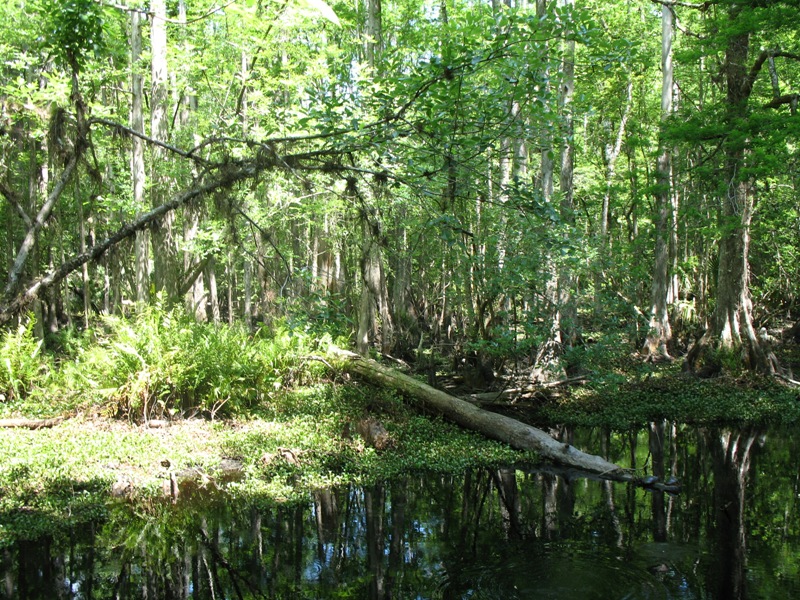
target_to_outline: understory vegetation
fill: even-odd
[[[522,453],[421,412],[393,392],[368,386],[334,370],[326,358],[327,347],[340,340],[282,322],[251,332],[245,328],[202,324],[177,311],[159,305],[144,309],[134,319],[104,318],[87,331],[63,331],[44,348],[33,336],[31,323],[3,334],[0,418],[67,417],[58,427],[43,429],[4,429],[0,439],[0,543],[104,515],[110,491],[122,484],[124,496],[148,511],[176,497],[169,492],[170,478],[187,477],[192,488],[207,494],[222,487],[234,497],[251,501],[300,501],[313,489],[385,480],[410,471],[454,472],[481,466],[535,462],[534,453]],[[737,421],[791,423],[800,417],[796,392],[752,373],[703,380],[681,374],[679,364],[646,364],[633,355],[634,344],[618,335],[587,345],[579,358],[586,375],[579,386],[540,394],[523,410],[507,407],[513,416],[543,427],[563,425],[624,429],[662,418],[702,424]],[[365,416],[380,420],[393,441],[382,453],[364,442],[355,427]],[[238,468],[232,480],[225,479],[219,467],[224,460],[234,460]],[[446,357],[435,356],[440,381],[445,382]]]

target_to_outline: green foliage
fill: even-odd
[[[25,324],[21,325],[15,330],[10,330],[3,332],[0,338],[0,402],[8,402],[19,399],[23,399],[31,393],[47,386],[51,375],[51,366],[49,357],[42,355],[42,342],[34,337],[35,318],[29,314]]]
[[[44,44],[47,49],[55,54],[58,59],[71,68],[80,71],[92,54],[97,55],[101,54],[105,48],[104,29],[104,12],[103,5],[93,0],[41,0],[40,6],[41,20],[44,24]]]
[[[316,371],[314,366],[300,364],[303,357],[312,351],[312,339],[305,334],[280,326],[251,335],[242,325],[230,327],[198,323],[178,309],[167,310],[160,303],[143,309],[130,321],[116,317],[105,317],[101,325],[90,333],[72,354],[73,360],[62,365],[60,383],[69,389],[82,390],[84,399],[102,403],[110,402],[116,412],[136,420],[197,413],[213,417],[235,414],[267,401],[271,394],[285,386],[304,381]]]
[[[604,426],[620,429],[640,426],[654,420],[661,419],[694,424],[731,423],[793,423],[800,419],[800,409],[795,392],[773,381],[753,376],[741,379],[721,378],[702,380],[680,373],[680,364],[658,367],[644,366],[637,374],[629,370],[625,376],[603,378],[593,385],[570,396],[544,403],[532,418],[538,423]]]

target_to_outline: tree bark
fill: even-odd
[[[367,62],[375,71],[380,71],[381,56],[383,49],[382,22],[382,11],[381,0],[366,0],[367,16],[367,31],[366,54]]]
[[[649,359],[669,358],[668,345],[671,341],[672,335],[668,312],[668,300],[670,284],[669,269],[669,242],[668,244],[671,185],[671,154],[661,134],[660,151],[657,161],[656,174],[658,188],[656,199],[655,263],[651,295],[652,301],[648,335],[645,343],[644,352]],[[661,116],[662,124],[672,113],[673,91],[672,41],[674,32],[672,7],[662,5],[662,83]]]
[[[151,0],[151,138],[166,143],[169,137],[168,124],[168,89],[166,8],[164,0]],[[176,301],[178,297],[177,289],[180,276],[177,245],[174,230],[175,214],[169,211],[163,218],[153,224],[151,234],[153,250],[155,287],[157,291],[163,291],[170,301]],[[166,149],[155,144],[152,149],[152,171],[151,206],[155,208],[162,204],[169,193],[168,186],[169,178],[164,172],[164,164],[167,159]]]
[[[217,286],[216,279],[216,261],[213,255],[209,257],[206,267],[206,276],[208,280],[210,309],[211,307],[212,322],[216,325],[220,323],[220,309]]]
[[[141,21],[141,13],[135,9],[131,13],[131,80],[132,100],[130,118],[131,130],[144,134],[143,95],[143,78],[139,63],[142,48]],[[135,279],[135,295],[137,302],[143,303],[147,301],[149,293],[149,264],[148,247],[149,241],[146,229],[137,232],[134,245]],[[134,205],[138,208],[144,209],[145,187],[145,173],[144,140],[137,136],[132,136],[131,165],[132,187]]]
[[[725,189],[723,193],[721,217],[722,235],[719,244],[716,305],[712,315],[710,327],[687,355],[685,366],[690,372],[714,374],[723,368],[716,351],[733,354],[741,350],[742,363],[749,370],[770,374],[776,372],[776,362],[770,359],[757,337],[753,323],[749,281],[749,264],[750,228],[753,214],[755,189],[751,176],[746,173],[749,141],[736,132],[748,117],[748,103],[756,77],[767,56],[759,57],[749,71],[747,65],[749,52],[750,32],[731,35],[727,43],[724,70],[726,85],[727,130],[734,132],[724,143],[725,159]],[[731,5],[728,17],[732,22],[741,17],[742,5]]]
[[[436,411],[457,424],[508,444],[516,449],[536,451],[544,459],[602,476],[609,479],[636,482],[636,477],[630,472],[598,456],[585,453],[567,444],[559,442],[541,430],[500,414],[491,413],[384,366],[370,359],[366,359],[357,354],[339,349],[332,349],[340,367],[358,375],[374,384],[390,387],[406,394],[427,409]]]
[[[567,228],[565,235],[571,236],[575,221],[574,214],[574,171],[575,159],[574,122],[572,108],[575,80],[575,41],[568,36],[564,44],[561,77],[560,112],[563,120],[561,162],[559,181],[559,189],[561,196],[561,205],[560,209],[562,221]],[[578,342],[579,337],[578,314],[574,293],[576,285],[576,278],[571,268],[566,265],[561,265],[558,274],[558,300],[557,308],[559,312],[560,340],[564,350],[571,348]],[[557,0],[565,8],[574,8],[574,0]]]
[[[577,310],[573,293],[575,277],[559,257],[558,253],[550,252],[547,261],[547,282],[545,286],[545,297],[549,307],[549,331],[545,340],[537,349],[533,380],[543,382],[561,379],[567,374],[561,356],[578,341]],[[560,201],[559,211],[562,230],[555,234],[563,237],[559,240],[554,240],[555,244],[570,245],[571,228],[574,224],[574,195],[573,191],[574,161],[573,121],[571,110],[574,88],[574,71],[575,43],[573,39],[564,42],[559,83],[559,115],[562,121],[559,183]],[[549,204],[554,196],[554,141],[547,136],[541,162],[541,183],[543,200]],[[537,2],[537,14],[544,15],[546,2]],[[560,6],[567,7],[573,5],[573,0],[557,0]]]

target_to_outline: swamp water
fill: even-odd
[[[245,507],[231,499],[213,498],[199,504],[180,500],[177,507],[166,507],[167,519],[137,515],[127,506],[112,508],[105,520],[80,527],[60,537],[20,542],[0,551],[0,598],[315,598],[626,599],[651,598],[776,599],[800,597],[800,472],[796,461],[800,443],[786,430],[699,429],[668,424],[655,424],[640,432],[610,433],[597,430],[561,433],[578,447],[663,478],[678,477],[684,490],[675,496],[622,484],[588,479],[565,473],[517,468],[475,471],[456,475],[416,474],[383,485],[316,492],[304,506]]]

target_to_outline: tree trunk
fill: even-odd
[[[367,10],[367,31],[366,54],[367,62],[373,69],[380,70],[381,56],[383,48],[382,29],[382,11],[381,0],[366,0]]]
[[[671,203],[671,154],[661,134],[660,149],[656,167],[658,188],[656,199],[655,263],[653,275],[651,299],[652,303],[648,335],[643,349],[649,359],[669,358],[668,348],[672,335],[668,312],[668,298],[670,291],[669,262],[669,218]],[[662,85],[661,116],[662,124],[672,113],[673,92],[672,41],[673,37],[673,18],[672,7],[662,5]]]
[[[621,151],[626,129],[627,123],[632,107],[633,76],[631,75],[626,87],[626,101],[613,144],[607,144],[604,149],[604,156],[606,169],[605,180],[605,190],[601,210],[600,234],[603,248],[605,249],[609,247],[608,232],[610,205],[614,178],[616,174],[616,164]]]
[[[561,443],[538,429],[502,415],[485,411],[465,401],[459,399],[357,354],[339,349],[333,349],[341,368],[358,375],[376,385],[387,386],[406,394],[427,409],[436,411],[457,424],[508,444],[517,449],[537,451],[544,459],[616,480],[636,482],[634,475],[617,465],[597,456],[584,453],[568,444]]]
[[[388,295],[380,245],[380,232],[375,230],[380,227],[376,217],[374,221],[365,215],[363,226],[364,245],[362,251],[361,261],[362,283],[363,284],[359,314],[359,327],[357,337],[357,347],[360,354],[366,355],[370,342],[370,332],[375,333],[383,353],[389,353],[393,345],[393,326],[388,304]],[[380,317],[380,322],[376,321],[376,316]]]
[[[716,306],[712,315],[710,327],[687,355],[685,367],[693,373],[712,375],[721,370],[720,352],[731,355],[741,352],[741,360],[746,369],[771,374],[775,372],[776,364],[763,349],[754,329],[749,284],[749,262],[750,228],[753,211],[754,184],[747,173],[743,173],[747,164],[747,140],[736,134],[740,122],[747,119],[747,105],[757,71],[758,62],[749,73],[747,66],[750,33],[743,33],[729,37],[724,70],[726,80],[727,130],[735,133],[724,142],[726,189],[723,196],[721,220],[722,234],[719,245]],[[741,5],[731,5],[729,19],[734,22],[740,15]]]
[[[151,0],[151,137],[162,142],[168,141],[168,89],[166,13],[165,0]],[[157,291],[163,291],[169,301],[177,301],[180,276],[177,245],[174,230],[175,214],[168,211],[162,220],[153,223],[151,235],[153,247],[155,286]],[[168,196],[169,178],[164,172],[164,166],[167,160],[167,153],[163,147],[154,145],[152,151],[152,173],[151,204],[153,208],[160,206]]]
[[[220,310],[216,278],[216,261],[213,255],[209,259],[206,268],[206,276],[208,280],[209,294],[209,299],[212,317],[212,322],[216,325],[220,323]]]
[[[206,259],[196,252],[191,251],[191,246],[198,234],[201,209],[194,203],[188,203],[184,209],[184,229],[183,236],[185,249],[183,253],[183,273],[188,276],[197,266],[199,262],[207,265]],[[194,278],[184,297],[187,314],[193,314],[197,322],[206,322],[208,318],[206,307],[207,299],[203,269]]]
[[[131,80],[132,100],[130,118],[131,130],[144,134],[143,97],[143,79],[139,64],[142,43],[141,30],[141,13],[134,9],[131,13]],[[148,246],[149,242],[147,229],[137,232],[134,245],[135,277],[135,295],[137,302],[142,303],[147,301],[149,293],[149,265]],[[134,206],[144,208],[145,178],[144,140],[137,136],[132,136],[131,165],[132,187]]]
[[[545,293],[549,314],[549,331],[545,340],[537,350],[533,380],[545,382],[562,379],[566,373],[561,357],[578,339],[577,310],[573,293],[575,279],[567,265],[561,264],[556,253],[550,253],[546,264],[547,278]],[[559,81],[559,111],[562,121],[559,189],[561,197],[559,209],[562,231],[554,234],[564,239],[554,241],[555,245],[570,244],[571,228],[574,223],[573,191],[574,163],[573,120],[571,110],[574,87],[574,69],[575,41],[565,41]],[[541,183],[543,200],[549,204],[554,196],[554,156],[553,140],[547,139],[541,162]],[[539,2],[536,7],[539,14],[544,14],[545,2]],[[558,0],[560,5],[569,6],[573,0]]]
[[[561,218],[567,230],[564,234],[571,237],[574,224],[574,168],[575,156],[574,133],[574,121],[572,113],[572,106],[574,90],[575,41],[567,36],[562,63],[560,109],[563,124],[561,160],[561,167],[559,181],[559,189],[561,196]],[[558,305],[561,343],[563,349],[569,349],[577,343],[579,337],[578,316],[575,295],[576,279],[570,267],[563,265],[559,268],[558,281]],[[574,7],[574,0],[559,0],[565,9]]]
[[[74,185],[74,191],[78,220],[79,232],[79,246],[81,254],[86,252],[86,238],[87,234],[84,210],[80,187],[80,177],[76,174]],[[90,263],[86,262],[81,265],[81,292],[83,304],[83,328],[88,331],[91,305],[88,264]]]
[[[244,266],[244,287],[243,310],[243,317],[248,328],[252,330],[253,324],[252,297],[252,265],[249,259],[245,257]]]

